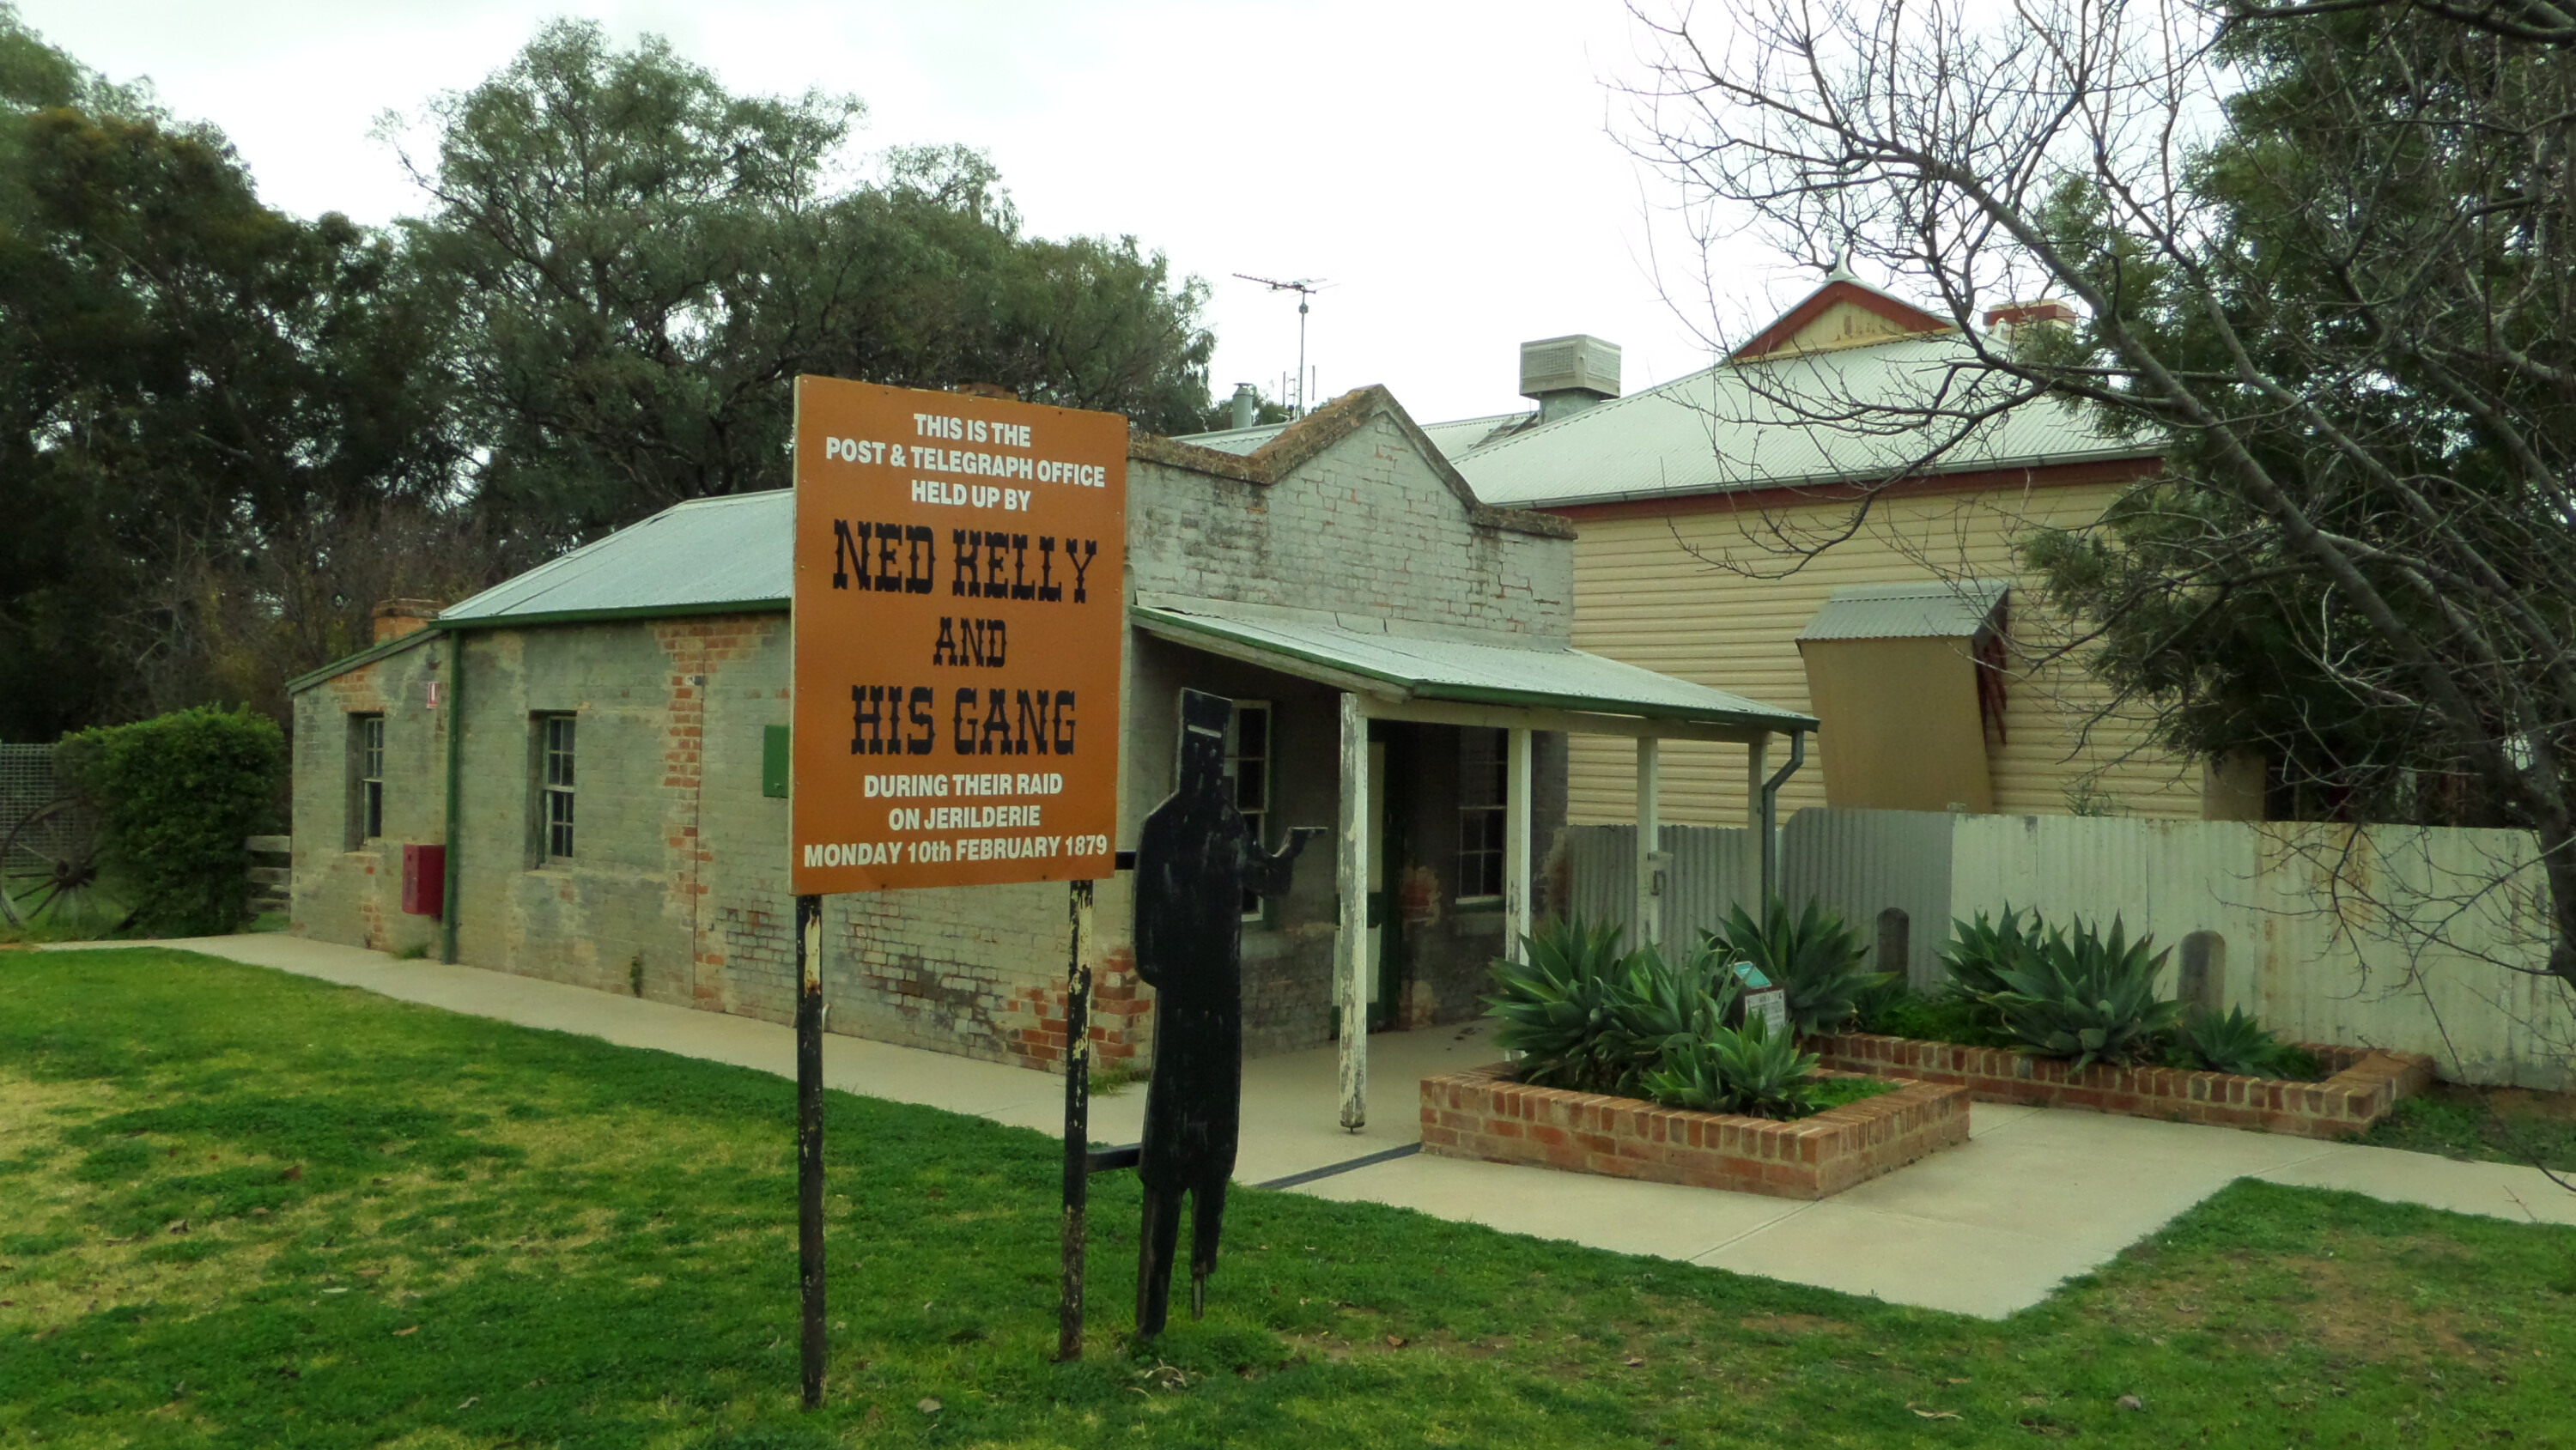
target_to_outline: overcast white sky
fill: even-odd
[[[1275,392],[1296,361],[1295,301],[1228,275],[1329,279],[1308,325],[1322,396],[1382,381],[1423,421],[1514,409],[1520,341],[1590,331],[1622,345],[1630,390],[1706,364],[1705,347],[1659,293],[1658,267],[1675,296],[1696,293],[1701,266],[1660,179],[1636,166],[1614,138],[1629,113],[1609,85],[1640,78],[1639,37],[1620,0],[1228,3],[736,0],[698,7],[652,0],[527,4],[506,0],[19,0],[26,22],[114,80],[148,77],[169,110],[220,125],[247,160],[268,203],[305,216],[334,209],[377,223],[418,206],[390,150],[369,137],[375,116],[472,84],[504,63],[550,15],[598,18],[622,44],[654,31],[742,92],[855,92],[870,108],[859,146],[959,141],[991,152],[1033,233],[1131,233],[1212,283],[1216,394],[1249,380]],[[1804,292],[1815,275],[1746,244],[1718,262],[1732,327]]]

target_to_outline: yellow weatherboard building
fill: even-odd
[[[1781,791],[1782,814],[1801,806],[2039,814],[2110,813],[2186,819],[2259,817],[2261,784],[2157,748],[2144,718],[2105,712],[2110,697],[2019,573],[2017,543],[2036,528],[2086,525],[2161,463],[2155,439],[2110,436],[2072,405],[2038,397],[1979,366],[1968,338],[1950,322],[1840,271],[1716,366],[1621,397],[1617,347],[1583,335],[1524,344],[1522,385],[1536,412],[1427,427],[1486,503],[1553,513],[1576,524],[1574,640],[1585,650],[1820,717],[1807,763]],[[1749,760],[1737,747],[1675,743],[1660,762],[1666,821],[1730,825],[1746,819]],[[1571,742],[1569,821],[1629,820],[1636,764],[1616,741]],[[2010,347],[2015,331],[2063,325],[2073,314],[2047,302],[1989,312],[1985,341]]]

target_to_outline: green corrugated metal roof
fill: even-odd
[[[1139,627],[1179,643],[1220,639],[1259,652],[1273,668],[1299,677],[1354,677],[1378,683],[1405,698],[1592,712],[1781,732],[1813,730],[1815,717],[1762,704],[1746,698],[1571,648],[1540,643],[1473,643],[1371,632],[1301,621],[1232,616],[1166,607],[1139,607],[1131,612]]]
[[[1713,493],[1750,488],[1881,480],[1900,475],[2039,467],[2155,456],[2165,446],[2155,437],[2122,438],[2109,433],[2082,406],[2046,396],[2013,404],[2027,385],[1981,368],[1965,338],[1952,333],[1906,337],[1860,346],[1722,364],[1510,435],[1456,456],[1456,465],[1485,503],[1529,509]]]
[[[788,607],[792,588],[793,490],[778,490],[682,503],[513,578],[443,611],[435,622],[443,629],[624,617],[656,617],[737,610],[776,610]]]

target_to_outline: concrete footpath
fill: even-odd
[[[2039,1302],[2067,1277],[2089,1271],[2238,1177],[2360,1192],[2386,1200],[2527,1221],[2576,1224],[2576,1198],[2534,1169],[2248,1132],[2054,1110],[1976,1105],[1969,1143],[1817,1203],[1409,1154],[1419,1141],[1416,1085],[1425,1076],[1495,1060],[1488,1023],[1371,1037],[1371,1126],[1357,1134],[1336,1126],[1336,1057],[1330,1047],[1247,1063],[1238,1179],[1339,1200],[1376,1202],[1519,1233],[1704,1265],[1953,1312],[1998,1318]],[[320,979],[449,1010],[790,1075],[794,1035],[788,1027],[469,967],[439,965],[271,933],[155,943]],[[825,1080],[833,1088],[975,1115],[1051,1133],[1061,1131],[1061,1079],[1024,1069],[834,1035],[826,1037]],[[1132,1143],[1140,1131],[1144,1089],[1134,1087],[1093,1102],[1094,1139]]]

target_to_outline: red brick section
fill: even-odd
[[[1809,1199],[1822,1198],[1967,1140],[1970,1098],[1959,1088],[1920,1082],[1792,1122],[1664,1108],[1645,1101],[1525,1085],[1513,1080],[1506,1065],[1423,1079],[1420,1087],[1423,1150],[1439,1155],[1582,1171],[1627,1178]]]
[[[1141,979],[1135,975],[1132,948],[1110,948],[1096,964],[1087,1035],[1092,1044],[1095,1066],[1141,1058],[1143,1022],[1152,1004],[1140,994]],[[1058,1071],[1066,1050],[1066,1014],[1070,995],[1061,985],[1022,988],[1011,993],[1007,1011],[1025,1015],[1030,1023],[1002,1040],[1009,1060],[1038,1070]]]
[[[2329,1139],[2360,1131],[2388,1112],[2398,1099],[2423,1091],[2433,1078],[2433,1061],[2428,1055],[2311,1044],[2308,1047],[2333,1074],[2321,1082],[2299,1082],[2177,1069],[2091,1064],[2081,1074],[2069,1074],[2067,1062],[2004,1049],[1971,1047],[1869,1034],[1820,1035],[1806,1040],[1827,1068],[1964,1087],[1977,1101],[2072,1108]]]
[[[702,1010],[727,1011],[724,975],[728,954],[710,948],[712,934],[704,917],[710,891],[704,868],[715,860],[701,836],[700,808],[703,800],[706,699],[711,678],[732,664],[755,658],[765,637],[781,626],[773,618],[711,617],[654,622],[653,635],[670,662],[664,732],[664,850],[676,910],[686,914],[695,958],[688,985],[690,1002]]]

